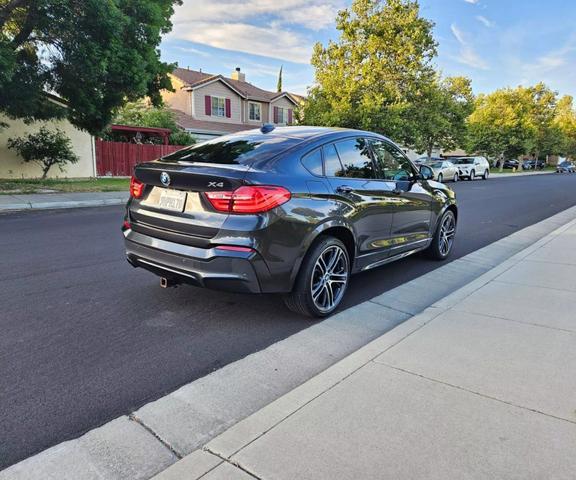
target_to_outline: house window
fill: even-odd
[[[278,124],[284,124],[288,123],[288,113],[286,108],[280,107],[276,107],[278,108],[277,121]]]
[[[211,99],[211,116],[225,117],[226,113],[225,100],[225,98],[212,96]]]
[[[249,120],[254,121],[261,121],[261,105],[258,103],[249,102]]]

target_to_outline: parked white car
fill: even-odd
[[[455,182],[459,180],[459,172],[457,167],[450,161],[442,159],[434,159],[424,162],[423,164],[429,167],[433,170],[434,175],[434,179],[439,182],[442,182],[447,180],[451,180]]]
[[[452,160],[458,169],[460,178],[466,178],[473,181],[476,177],[480,177],[485,180],[487,180],[490,174],[490,166],[488,161],[485,157],[479,156],[473,157],[463,157]]]

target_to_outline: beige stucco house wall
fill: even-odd
[[[196,87],[192,93],[192,111],[191,115],[196,119],[210,121],[216,121],[226,123],[243,123],[242,115],[241,97],[229,89],[226,85],[219,81],[215,81],[202,86]],[[230,99],[231,109],[230,108],[231,117],[217,117],[205,114],[205,96],[228,98]]]
[[[66,120],[61,120],[46,122],[35,122],[29,125],[19,120],[12,120],[0,115],[0,120],[8,124],[8,128],[0,129],[0,178],[30,178],[41,177],[42,173],[41,169],[38,165],[31,163],[24,163],[15,151],[7,149],[7,142],[9,138],[18,137],[38,130],[42,125],[46,125],[50,128],[57,128],[61,130],[70,138],[74,151],[80,158],[78,163],[64,166],[64,171],[60,171],[56,166],[52,167],[48,173],[49,178],[62,177],[74,178],[79,177],[96,177],[94,140],[91,135],[74,127]]]
[[[171,108],[179,110],[191,115],[192,110],[191,103],[191,93],[183,89],[184,83],[177,77],[171,74],[170,77],[174,91],[162,90],[161,93],[162,98],[165,104],[170,106]]]

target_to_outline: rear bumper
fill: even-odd
[[[150,271],[161,277],[165,277],[180,282],[213,289],[244,293],[261,293],[267,289],[262,287],[270,277],[270,272],[266,264],[259,254],[255,251],[249,252],[225,251],[214,248],[200,248],[175,243],[155,238],[127,229],[124,233],[127,259],[129,263],[136,267],[140,267]]]

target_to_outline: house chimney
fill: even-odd
[[[240,67],[236,67],[235,71],[232,72],[231,78],[234,80],[245,82],[245,74],[242,72],[241,71]]]

